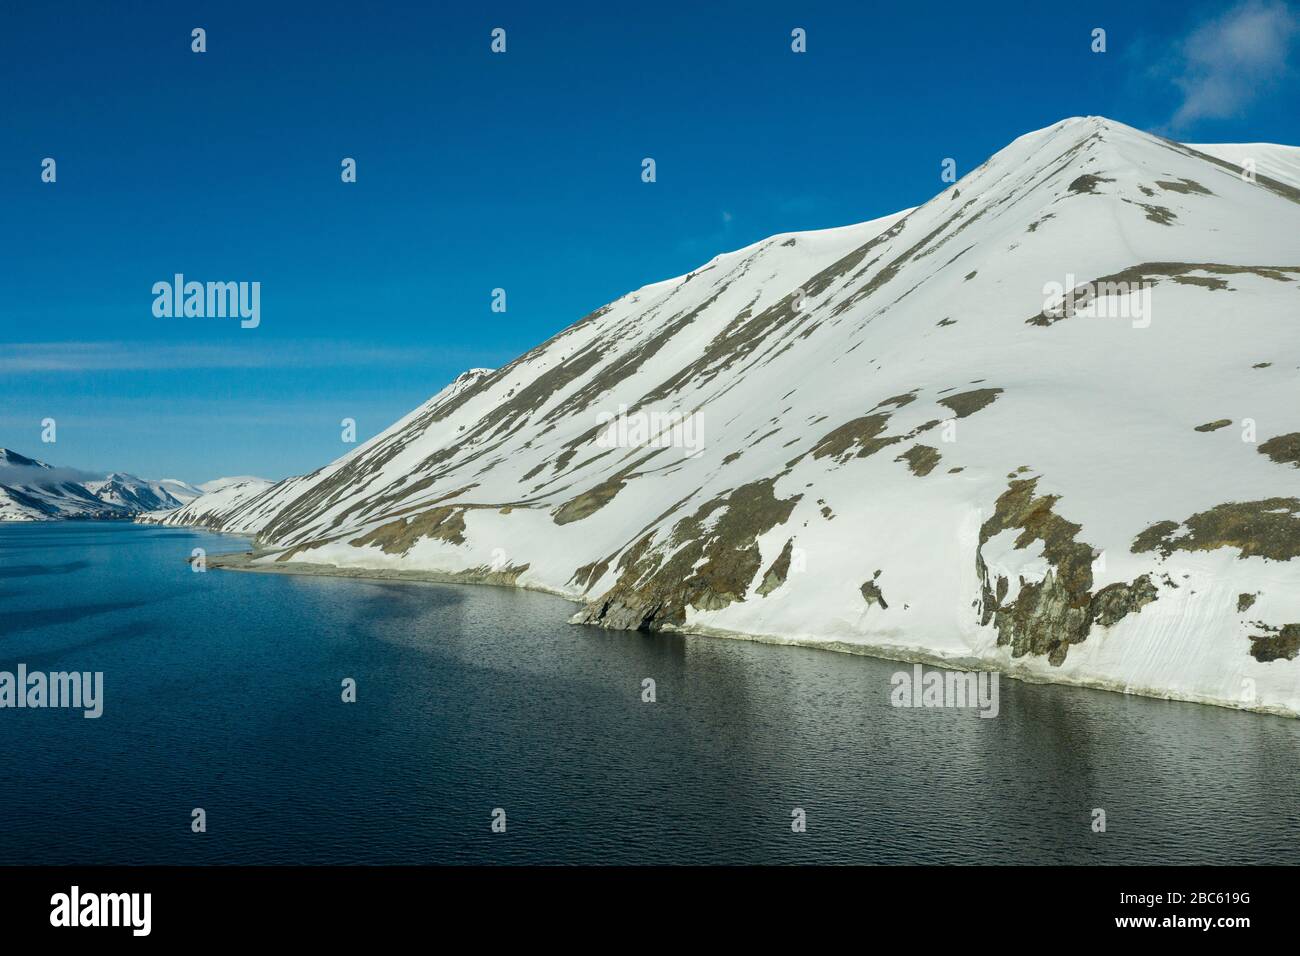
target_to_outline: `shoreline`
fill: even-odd
[[[699,625],[690,628],[666,627],[661,632],[714,639],[742,640],[754,643],[808,648],[902,663],[927,665],[948,670],[993,671],[1024,683],[1073,687],[1145,698],[1212,706],[1245,713],[1299,719],[1300,712],[1274,706],[1246,707],[1238,701],[1182,695],[1157,688],[1131,687],[1117,681],[1095,678],[1051,679],[1011,660],[1002,669],[976,657],[948,658],[921,650],[824,639],[762,635]],[[294,561],[254,566],[252,561],[277,554],[277,548],[258,551],[232,552],[208,556],[208,568],[256,573],[335,577],[363,580],[462,585],[489,585],[546,594],[580,605],[586,601],[560,590],[529,584],[519,584],[516,579],[522,570],[445,572],[421,570],[356,568]]]

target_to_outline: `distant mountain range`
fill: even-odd
[[[72,469],[56,467],[0,447],[0,521],[47,521],[69,519],[127,519],[143,513],[172,511],[200,498],[208,491],[218,491],[230,483],[250,479],[219,479],[197,487],[176,479],[149,480],[122,473],[99,474]]]

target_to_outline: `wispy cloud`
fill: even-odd
[[[1300,20],[1293,9],[1280,0],[1247,0],[1212,20],[1203,23],[1177,44],[1174,57],[1159,68],[1181,90],[1182,98],[1168,125],[1176,130],[1202,119],[1220,119],[1236,115],[1287,73],[1294,40],[1300,32]]]
[[[0,485],[10,486],[49,487],[69,482],[80,483],[85,481],[102,479],[105,474],[64,467],[47,467],[0,464]]]
[[[207,344],[203,343],[162,345],[127,342],[46,342],[0,345],[0,374],[238,368],[298,368],[431,365],[437,363],[490,364],[483,353],[457,348],[402,348],[338,342],[265,342],[244,345]]]

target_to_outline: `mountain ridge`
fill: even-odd
[[[75,518],[99,520],[130,518],[143,512],[178,508],[200,495],[198,489],[174,479],[151,481],[116,472],[101,475],[76,469],[58,468],[5,448],[0,448],[0,521],[39,521]]]

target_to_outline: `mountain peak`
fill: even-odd
[[[0,464],[5,464],[20,467],[32,467],[49,468],[50,466],[42,462],[26,457],[6,448],[0,448]]]

